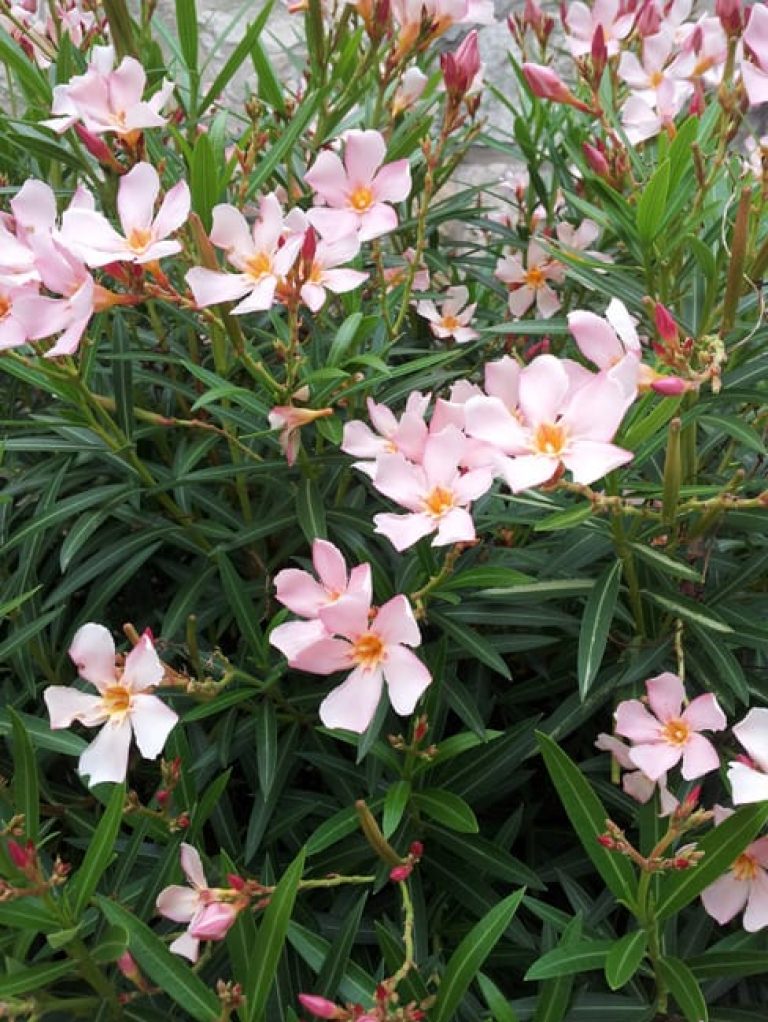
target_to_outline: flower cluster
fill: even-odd
[[[379,608],[373,608],[370,564],[356,565],[349,574],[342,554],[332,543],[316,539],[311,550],[317,578],[300,569],[284,569],[275,578],[277,600],[304,620],[284,623],[273,629],[269,641],[286,656],[290,666],[310,673],[326,675],[350,669],[347,679],[326,696],[318,710],[324,726],[363,733],[374,716],[385,682],[392,707],[401,715],[410,714],[432,679],[428,670],[412,651],[422,640],[408,598],[399,594]]]
[[[631,742],[629,746],[613,735],[599,734],[596,744],[601,750],[610,752],[624,771],[622,782],[625,792],[641,803],[648,802],[658,787],[662,815],[684,818],[683,806],[693,805],[698,797],[698,788],[681,802],[668,789],[668,773],[680,763],[682,780],[695,781],[721,768],[720,754],[703,732],[723,732],[727,726],[726,718],[713,693],[702,694],[687,703],[683,683],[677,675],[667,672],[646,681],[646,698],[621,701],[615,712],[615,733]],[[751,932],[768,926],[768,837],[761,837],[749,845],[725,874],[701,893],[705,910],[723,925],[745,908],[743,926]],[[727,766],[734,805],[765,801],[768,797],[768,709],[754,708],[731,731],[748,754],[739,756]],[[717,805],[714,809],[714,821],[717,826],[734,811]]]

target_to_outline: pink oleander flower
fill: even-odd
[[[324,151],[319,154],[313,166],[305,175],[305,180],[326,205],[313,207],[306,215],[322,236],[331,238],[357,232],[360,242],[374,239],[397,228],[398,215],[390,203],[403,201],[411,191],[411,179],[408,161],[404,159],[383,165],[387,145],[378,130],[351,130],[346,134],[344,162],[333,152]]]
[[[413,264],[416,254],[414,249],[409,247],[402,254],[402,262],[398,265],[385,268],[383,274],[389,290],[405,282],[409,271],[409,267]],[[422,266],[417,268],[413,276],[412,287],[412,292],[419,292],[428,290],[430,286],[430,277],[429,270]]]
[[[429,671],[411,650],[421,643],[420,632],[407,597],[398,594],[374,613],[368,598],[349,597],[319,608],[318,613],[328,635],[303,648],[289,660],[289,666],[311,673],[325,675],[352,669],[348,678],[325,697],[319,709],[320,719],[327,728],[341,728],[358,733],[365,732],[375,714],[385,682],[393,709],[400,715],[409,715],[432,679]]]
[[[430,398],[418,392],[412,392],[407,399],[405,410],[399,420],[386,405],[374,402],[372,398],[367,399],[368,414],[376,433],[362,420],[353,420],[345,423],[341,448],[344,452],[366,460],[356,462],[354,466],[373,478],[376,470],[376,459],[383,454],[401,453],[409,461],[421,463],[429,430],[424,419]]]
[[[723,926],[744,909],[743,926],[747,932],[756,932],[768,926],[768,836],[764,836],[751,843],[738,857],[727,872],[702,892],[701,899],[706,912]],[[733,814],[733,810],[715,806],[715,822],[717,826]]]
[[[579,0],[575,1],[567,9],[565,26],[570,49],[574,58],[591,54],[593,40],[598,27],[602,27],[607,54],[612,56],[618,53],[621,41],[631,33],[634,20],[634,13],[622,13],[622,6],[619,0],[594,0],[591,7]]]
[[[441,339],[452,338],[458,343],[467,343],[478,338],[480,334],[469,326],[476,308],[476,303],[467,305],[469,294],[467,286],[459,285],[448,289],[446,298],[439,311],[432,300],[422,300],[417,303],[416,312],[429,321],[432,334]]]
[[[40,310],[45,308],[45,299],[38,295],[38,286],[33,283],[15,286],[5,284],[0,277],[0,351],[24,345],[35,336]]]
[[[98,697],[71,687],[50,686],[42,693],[49,712],[51,729],[69,728],[76,719],[88,728],[103,725],[101,731],[80,757],[78,768],[81,775],[90,775],[89,786],[105,782],[119,783],[126,778],[130,742],[133,734],[143,759],[156,759],[179,717],[163,701],[147,692],[162,682],[164,668],[155,651],[150,632],[146,632],[125,659],[124,666],[116,668],[114,642],[108,630],[100,624],[89,623],[82,626],[75,635],[68,653],[77,666],[80,677],[89,682],[98,690]]]
[[[622,778],[622,786],[625,793],[641,804],[647,803],[652,797],[658,787],[661,811],[660,816],[665,817],[671,815],[679,805],[679,800],[672,795],[667,786],[667,776],[665,772],[655,781],[646,776],[633,762],[629,755],[630,749],[624,742],[612,735],[600,733],[594,745],[602,751],[610,752],[624,771]]]
[[[114,49],[110,46],[93,48],[91,64],[85,74],[73,77],[69,83],[54,87],[52,111],[56,116],[40,123],[61,134],[80,120],[92,134],[111,132],[124,136],[148,128],[164,126],[166,119],[159,114],[173,92],[173,82],[165,81],[157,92],[147,101],[142,100],[146,84],[146,74],[140,62],[129,56],[124,57],[119,66],[114,69]]]
[[[232,310],[234,315],[269,309],[273,304],[277,287],[295,263],[303,242],[303,217],[284,217],[279,201],[273,192],[261,198],[258,218],[250,229],[242,212],[227,203],[214,206],[211,242],[225,251],[227,259],[239,272],[227,273],[196,266],[187,272],[186,279],[199,308],[242,299]]]
[[[172,942],[169,947],[171,951],[187,958],[193,962],[198,960],[200,940],[222,940],[235,921],[238,913],[238,905],[231,900],[221,901],[222,896],[232,897],[236,892],[226,889],[213,889],[208,887],[200,856],[195,847],[183,842],[180,847],[181,867],[187,878],[189,886],[172,885],[161,891],[156,900],[156,909],[159,914],[175,922],[188,923],[187,930]]]
[[[528,246],[525,266],[519,253],[506,256],[499,260],[494,272],[496,277],[511,287],[508,300],[510,312],[517,318],[524,316],[534,303],[540,316],[546,319],[551,317],[560,307],[560,300],[557,294],[549,285],[548,281],[562,282],[565,275],[564,267],[550,256],[538,242],[531,240]]]
[[[575,481],[588,485],[631,459],[633,454],[611,443],[625,412],[626,398],[621,386],[607,376],[599,375],[584,383],[579,379],[576,387],[564,361],[545,353],[534,358],[519,374],[519,405],[516,409],[495,396],[470,398],[466,406],[467,434],[495,446],[505,456],[497,466],[512,491],[517,492],[547,483],[563,467],[571,472]]]
[[[422,95],[429,79],[418,67],[411,67],[403,74],[400,84],[395,93],[392,103],[392,115],[396,116],[412,106]]]
[[[370,564],[364,563],[356,566],[348,573],[345,559],[338,547],[326,540],[315,539],[312,546],[312,560],[317,580],[309,572],[299,569],[283,569],[275,576],[276,599],[291,611],[301,617],[309,619],[317,619],[321,608],[330,605],[347,596],[360,598],[370,602],[372,597]]]
[[[733,803],[737,805],[764,801],[768,800],[768,709],[760,707],[751,709],[743,720],[733,727],[733,734],[749,755],[730,763],[728,770],[728,779],[731,786]]]
[[[742,37],[746,53],[754,59],[742,59],[741,66],[742,79],[750,106],[768,102],[768,9],[764,3],[755,3],[749,7],[749,19],[747,27]]]
[[[63,214],[60,238],[65,245],[92,267],[104,266],[109,263],[125,261],[140,264],[149,263],[182,251],[179,241],[165,240],[186,221],[189,214],[191,199],[189,188],[185,181],[180,181],[167,192],[156,214],[155,205],[160,189],[158,172],[149,164],[143,162],[137,164],[119,180],[117,207],[123,234],[115,230],[103,214],[88,208],[70,208]]]
[[[477,536],[469,509],[472,502],[486,492],[492,484],[492,471],[485,466],[463,473],[459,471],[467,443],[466,437],[454,426],[448,426],[440,432],[430,434],[425,444],[421,465],[416,465],[406,460],[402,454],[384,454],[378,458],[373,482],[376,489],[410,511],[405,515],[386,513],[374,515],[375,531],[387,537],[399,552],[407,548],[425,536],[436,531],[432,546],[474,541]]]
[[[360,286],[368,277],[368,273],[352,269],[338,269],[359,255],[360,243],[358,236],[353,233],[330,241],[322,238],[317,241],[307,277],[300,290],[301,300],[314,312],[320,311],[326,300],[326,290],[336,294],[346,293]]]
[[[586,310],[576,310],[568,314],[569,329],[583,355],[620,384],[627,398],[627,407],[634,399],[637,393],[638,384],[645,379],[641,362],[642,349],[633,320],[625,306],[619,299],[611,299],[604,318]]]
[[[637,699],[622,701],[615,712],[616,732],[634,743],[629,753],[631,761],[654,781],[682,760],[681,772],[684,779],[693,780],[719,768],[719,756],[710,741],[702,735],[702,731],[720,731],[725,729],[727,722],[715,696],[709,693],[697,697],[683,710],[685,693],[682,681],[674,674],[666,672],[646,682],[647,696],[651,712]]]
[[[300,444],[300,428],[318,419],[333,415],[333,409],[329,407],[320,409],[299,408],[292,406],[274,406],[268,415],[269,426],[273,429],[280,429],[279,443],[288,463],[291,467],[295,462]]]
[[[673,61],[677,51],[674,35],[666,28],[657,33],[644,38],[642,46],[642,59],[632,52],[622,52],[618,68],[618,74],[632,90],[635,95],[643,99],[651,106],[656,106],[658,101],[665,108],[675,105],[678,111],[693,91],[692,86],[685,80],[693,72],[695,59],[692,55],[680,55]]]

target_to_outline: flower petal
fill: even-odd
[[[658,720],[650,714],[643,704],[638,699],[624,700],[617,706],[614,716],[616,724],[616,733],[637,742],[654,742],[659,740],[662,729]]]
[[[120,179],[117,200],[118,213],[125,235],[129,236],[132,230],[146,230],[150,228],[154,215],[154,205],[159,193],[159,178],[157,172],[151,164],[144,162],[139,162],[129,172]]]
[[[89,787],[106,782],[120,783],[126,778],[129,749],[132,731],[129,719],[125,717],[122,721],[114,724],[111,718],[102,728],[94,740],[80,756],[78,767],[80,775],[89,775]]]
[[[156,237],[163,238],[177,230],[188,219],[191,203],[191,195],[189,187],[185,181],[181,180],[166,193],[154,221],[154,232]]]
[[[322,723],[329,728],[340,728],[362,734],[369,726],[378,706],[382,687],[382,673],[380,669],[366,670],[361,667],[356,667],[343,684],[333,689],[320,704],[319,713]]]
[[[175,922],[186,923],[190,921],[198,910],[200,901],[198,892],[189,886],[171,885],[159,893],[155,904],[156,910],[162,916]]]
[[[728,778],[731,789],[732,799],[735,805],[750,804],[758,802],[768,801],[768,774],[758,771],[747,765],[739,762],[732,762],[728,768]]]
[[[351,191],[360,186],[370,185],[377,170],[383,162],[386,151],[386,144],[383,137],[377,130],[349,130],[346,135],[346,141],[344,155],[344,164],[349,180],[348,186]]]
[[[384,677],[387,684],[390,702],[397,713],[402,716],[411,714],[421,696],[432,681],[432,677],[428,669],[410,649],[399,644],[388,649],[387,656],[383,666]]]
[[[63,686],[48,686],[42,694],[49,713],[51,729],[69,728],[75,719],[86,724],[93,727],[107,719],[107,715],[103,708],[102,699],[98,696],[88,694],[71,687]]]
[[[768,926],[768,875],[763,869],[759,869],[757,875],[750,883],[747,907],[743,917],[743,927],[748,932],[756,932]]]
[[[307,672],[322,675],[326,675],[349,668],[351,661],[351,648],[349,643],[341,639],[329,637],[321,639],[309,646],[305,647],[290,660],[290,666]]]
[[[736,916],[745,906],[750,890],[749,882],[738,880],[730,870],[704,890],[701,895],[701,900],[706,912],[723,926]]]
[[[310,646],[329,636],[322,622],[315,619],[304,621],[290,621],[276,627],[270,632],[269,639],[270,644],[279,650],[290,661],[294,661],[301,651]]]
[[[180,861],[182,869],[189,883],[194,887],[201,889],[205,889],[208,887],[200,855],[195,847],[183,841],[180,847]]]
[[[431,517],[423,513],[401,514],[382,513],[374,515],[375,532],[382,535],[386,536],[398,551],[403,551],[431,532],[435,531],[436,524]]]
[[[678,746],[662,742],[657,742],[652,744],[642,744],[633,746],[629,754],[632,761],[645,775],[655,782],[681,759],[682,749]]]
[[[727,720],[714,694],[708,693],[693,699],[681,717],[696,731],[708,730],[713,731],[723,731],[727,726]]]
[[[755,763],[765,771],[768,771],[768,708],[758,707],[750,710],[744,719],[733,727],[733,733]]]
[[[115,646],[111,633],[102,625],[89,622],[77,630],[69,650],[69,655],[77,667],[79,675],[101,691],[115,682]]]
[[[410,646],[418,646],[421,642],[421,634],[408,598],[404,594],[399,594],[391,599],[380,608],[372,625],[372,629],[384,642],[387,646],[391,645],[404,644]]]
[[[310,170],[305,174],[304,179],[321,198],[332,206],[341,208],[345,205],[348,186],[347,177],[342,162],[336,154],[329,151],[323,151],[318,156]]]
[[[690,736],[683,749],[682,775],[685,780],[694,780],[712,771],[720,769],[720,759],[712,743],[701,734],[694,733]]]
[[[319,578],[326,590],[341,592],[345,591],[347,587],[347,568],[345,560],[339,548],[326,540],[316,539],[313,544],[312,549],[313,564]]]
[[[145,632],[136,645],[126,657],[122,681],[132,692],[140,692],[148,688],[156,686],[162,681],[165,671],[164,667],[158,656],[149,634]]]
[[[200,941],[190,935],[188,931],[185,931],[169,945],[169,950],[174,953],[181,955],[193,962],[197,961],[199,954],[199,949]]]
[[[665,722],[680,717],[683,703],[685,699],[685,692],[683,684],[680,678],[670,672],[665,672],[648,680],[646,686],[648,697],[648,701],[652,711],[660,721]]]
[[[139,749],[144,759],[155,759],[163,749],[168,736],[178,721],[178,715],[157,696],[138,693],[132,698],[131,722]]]
[[[330,633],[343,636],[353,641],[369,629],[369,621],[370,603],[363,599],[353,596],[345,596],[320,608],[318,612],[319,618]]]

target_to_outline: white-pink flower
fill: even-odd
[[[409,715],[432,679],[427,668],[411,650],[421,643],[420,632],[407,597],[397,594],[373,614],[369,599],[351,597],[320,607],[318,614],[329,635],[304,647],[289,662],[292,667],[316,674],[327,675],[344,670],[352,670],[347,679],[324,699],[318,712],[325,727],[341,728],[359,733],[365,731],[374,716],[385,682],[392,706],[399,715]]]
[[[330,238],[357,233],[360,241],[371,240],[394,230],[398,223],[397,213],[390,203],[403,201],[411,191],[411,179],[408,161],[404,159],[385,164],[386,144],[382,135],[374,130],[349,130],[345,137],[344,161],[331,151],[321,151],[312,167],[305,175],[305,180],[326,205],[313,207],[306,216],[323,236]]]
[[[764,836],[751,843],[738,857],[727,872],[702,892],[701,899],[706,912],[722,925],[728,923],[744,909],[743,925],[746,932],[756,932],[768,926],[768,836]],[[715,821],[717,826],[731,815],[734,811],[715,806]]]
[[[755,3],[749,7],[749,22],[742,38],[747,53],[753,60],[743,59],[741,65],[742,78],[750,106],[768,102],[768,9],[764,3]]]
[[[537,241],[531,240],[528,246],[525,266],[519,253],[508,255],[498,261],[494,275],[511,287],[508,302],[510,311],[514,317],[521,318],[535,302],[539,315],[543,318],[549,318],[560,308],[560,299],[548,282],[562,283],[565,274],[563,265],[553,259]]]
[[[242,299],[232,310],[235,315],[269,309],[273,303],[278,285],[294,264],[301,248],[303,239],[303,214],[296,218],[284,217],[278,198],[273,192],[261,198],[258,218],[250,229],[242,212],[227,203],[214,206],[211,242],[225,251],[227,261],[240,272],[228,273],[197,266],[188,271],[186,278],[198,306],[202,307]]]
[[[143,758],[154,759],[161,753],[168,736],[178,720],[177,714],[157,697],[147,692],[162,682],[164,668],[156,653],[150,633],[146,632],[126,658],[123,668],[117,669],[115,646],[110,632],[102,625],[89,623],[82,626],[75,635],[69,653],[81,676],[99,691],[97,697],[67,686],[49,686],[43,693],[53,729],[69,728],[75,719],[89,728],[103,725],[101,731],[80,757],[78,771],[90,777],[89,786],[105,782],[121,782],[126,777],[129,748],[133,734]]]
[[[126,261],[142,265],[182,251],[179,241],[167,240],[186,220],[189,214],[191,198],[189,188],[185,181],[180,181],[167,192],[156,214],[155,205],[160,189],[160,181],[156,170],[149,163],[141,162],[120,179],[117,198],[117,209],[123,233],[116,231],[102,213],[83,207],[69,208],[62,216],[61,240],[90,266],[102,266],[112,262]]]
[[[300,292],[302,300],[313,312],[318,312],[326,300],[326,289],[336,294],[348,292],[360,286],[369,276],[366,272],[341,267],[355,258],[360,251],[360,241],[356,233],[351,234],[330,240],[321,237],[317,242],[314,254],[308,274]]]
[[[220,901],[222,895],[235,895],[234,891],[208,888],[200,856],[195,847],[183,842],[180,847],[181,865],[190,886],[172,885],[161,891],[156,900],[156,909],[159,914],[175,922],[188,923],[187,930],[170,944],[170,950],[195,962],[199,955],[200,940],[222,940],[235,921],[239,907],[231,901]]]
[[[549,480],[563,467],[571,472],[575,481],[588,485],[631,459],[633,454],[611,443],[626,409],[626,397],[619,384],[606,376],[598,375],[575,387],[564,361],[547,354],[536,357],[520,371],[518,405],[516,410],[496,396],[470,398],[465,411],[468,434],[495,446],[506,456],[498,467],[513,492],[541,485]]]
[[[678,800],[672,795],[667,786],[667,776],[665,772],[655,781],[648,777],[634,764],[629,755],[630,749],[624,742],[612,735],[600,733],[594,745],[602,751],[610,752],[624,771],[622,778],[623,791],[642,805],[649,801],[658,787],[661,811],[660,816],[664,817],[672,814],[679,804]]]
[[[146,82],[146,72],[139,61],[129,56],[124,57],[119,66],[114,69],[114,49],[110,46],[94,48],[91,62],[85,74],[73,77],[68,83],[54,87],[52,112],[56,117],[40,122],[61,134],[80,120],[87,130],[95,134],[111,132],[124,136],[148,128],[163,126],[167,120],[159,114],[173,92],[173,83],[166,80],[148,101],[143,99]]]
[[[729,764],[728,777],[731,787],[733,803],[737,805],[757,802],[768,801],[768,708],[757,707],[750,710],[744,719],[732,728],[733,734],[749,755]]]
[[[412,392],[407,398],[404,414],[398,419],[387,405],[367,399],[368,414],[376,433],[362,420],[353,420],[345,423],[341,448],[344,452],[367,460],[355,462],[355,466],[373,478],[375,474],[375,461],[381,454],[401,453],[406,459],[419,463],[422,459],[425,445],[429,431],[424,418],[430,398],[418,392]]]
[[[627,398],[627,406],[635,399],[639,382],[645,382],[650,373],[643,373],[641,362],[642,349],[634,321],[623,303],[614,297],[609,304],[604,318],[585,310],[576,310],[568,314],[568,326],[582,354],[620,384]]]
[[[469,295],[467,286],[459,285],[448,289],[446,297],[439,310],[432,300],[422,300],[417,303],[416,312],[430,322],[430,329],[435,336],[441,339],[452,337],[457,343],[467,343],[478,338],[480,334],[469,326],[476,308],[476,303],[467,304]]]
[[[591,7],[579,0],[567,7],[565,19],[568,36],[568,44],[574,57],[586,56],[590,53],[595,32],[600,26],[603,30],[607,55],[612,56],[618,53],[621,41],[630,33],[634,20],[634,13],[621,13],[625,6],[618,0],[594,0]]]
[[[720,767],[719,756],[710,741],[702,735],[702,731],[720,731],[726,728],[726,718],[714,695],[709,693],[697,697],[684,709],[685,694],[683,682],[669,671],[646,681],[647,697],[651,712],[637,699],[622,701],[615,711],[616,733],[634,742],[629,754],[631,761],[655,782],[682,759],[681,773],[684,779],[693,780]]]
[[[470,510],[471,503],[490,488],[493,476],[489,468],[483,467],[462,473],[460,467],[468,440],[455,426],[448,426],[438,433],[430,434],[425,444],[421,464],[416,465],[408,461],[399,453],[382,455],[378,458],[373,483],[377,490],[408,510],[408,514],[381,513],[374,516],[375,531],[386,536],[399,552],[407,548],[425,536],[436,531],[432,546],[474,541],[476,534]]]

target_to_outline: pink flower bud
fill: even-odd
[[[336,1005],[325,998],[316,995],[306,994],[299,994],[298,999],[302,1006],[304,1008],[319,1018],[326,1019],[336,1019],[340,1017],[339,1010]]]
[[[662,19],[654,0],[646,0],[635,21],[635,27],[640,35],[643,37],[654,35],[660,31],[662,24]]]
[[[726,34],[733,36],[740,35],[744,26],[744,16],[742,8],[741,0],[716,0],[715,7],[715,14],[720,19],[721,25]]]
[[[234,905],[227,903],[213,902],[202,909],[197,919],[189,928],[189,935],[200,940],[222,940],[237,918],[237,910]]]
[[[453,53],[443,53],[440,58],[446,89],[453,98],[460,99],[465,96],[480,68],[480,58],[478,46],[478,35],[476,30],[472,30]]]
[[[555,71],[548,67],[531,63],[524,63],[522,67],[523,73],[532,92],[538,97],[569,105],[586,112],[591,112],[589,107],[577,99]]]
[[[598,24],[593,35],[591,47],[591,55],[595,80],[599,82],[608,60],[608,56],[605,38],[605,32],[602,24]]]
[[[409,854],[413,856],[414,858],[419,859],[423,856],[424,850],[423,842],[415,841],[411,843],[409,850]]]
[[[106,163],[111,165],[115,163],[115,157],[109,148],[101,138],[87,130],[81,123],[74,123],[74,130],[89,153],[93,156],[101,163]]]
[[[697,77],[694,81],[694,91],[689,103],[689,116],[702,116],[706,108],[706,104],[704,92],[700,78]]]
[[[660,376],[653,380],[650,386],[653,391],[664,396],[672,397],[681,395],[691,389],[690,383],[679,377],[673,376]]]
[[[535,0],[525,0],[523,18],[523,22],[526,26],[531,28],[534,32],[538,33],[544,28],[545,22],[545,17],[541,8]]]
[[[589,143],[586,142],[581,144],[583,152],[589,166],[596,174],[602,177],[608,177],[610,174],[610,167],[607,160],[601,151]]]
[[[10,839],[7,846],[10,857],[15,866],[20,870],[26,870],[35,864],[36,852],[34,844],[30,841],[23,846],[14,840]]]
[[[672,344],[678,340],[678,328],[676,322],[667,308],[662,304],[657,302],[654,309],[655,323],[659,336],[665,341]]]
[[[391,881],[398,883],[405,882],[412,872],[413,868],[411,864],[404,864],[406,865],[395,866],[390,872],[389,876]]]
[[[130,952],[126,951],[118,957],[116,964],[119,970],[126,978],[135,983],[141,980],[141,974],[137,964]]]

